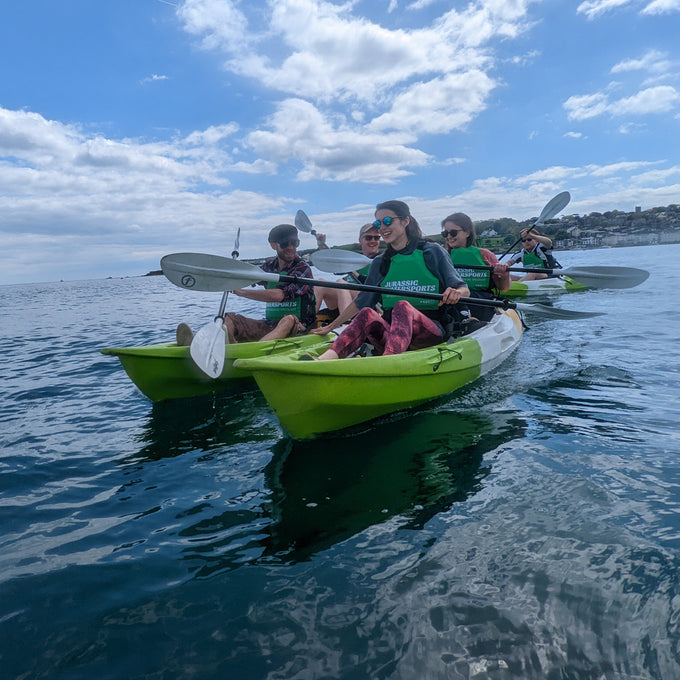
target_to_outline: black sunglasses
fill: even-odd
[[[442,230],[441,234],[445,239],[448,235],[449,236],[456,238],[457,234],[462,232],[465,230],[459,229],[456,229],[452,230]]]
[[[530,238],[522,238],[521,241],[524,242],[532,241],[534,240],[533,237],[528,237]]]
[[[297,248],[300,244],[300,240],[297,238],[293,238],[284,241],[278,242],[278,246],[279,245],[281,249],[285,249],[292,245]]]
[[[398,217],[394,217],[388,216],[380,220],[375,220],[372,226],[377,229],[380,229],[381,225],[390,226],[394,220],[401,219]]]
[[[363,238],[368,241],[379,241],[381,237],[378,235],[365,235],[361,238]]]

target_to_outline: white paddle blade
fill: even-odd
[[[362,254],[337,248],[327,249],[317,251],[311,254],[311,258],[313,265],[322,271],[338,274],[346,273],[359,270],[373,261]]]
[[[573,311],[540,304],[530,304],[517,302],[514,306],[518,311],[539,314],[544,317],[549,318],[569,320],[581,319],[597,317],[606,314],[603,312]]]
[[[311,221],[304,211],[298,210],[295,216],[294,223],[297,229],[306,233],[313,233],[313,227]]]
[[[612,266],[586,266],[582,267],[576,266],[561,270],[554,270],[556,274],[566,275],[587,286],[593,288],[622,289],[632,288],[644,282],[650,275],[646,270],[636,268]]]
[[[279,282],[278,274],[265,273],[260,268],[245,262],[219,256],[199,253],[176,253],[164,256],[161,260],[161,267],[164,274],[171,282],[179,287],[190,290],[214,292],[219,291],[233,291],[263,281],[270,281]]]
[[[216,318],[214,322],[203,327],[195,334],[190,346],[190,356],[198,368],[211,378],[215,379],[221,375],[224,366],[225,354],[226,335],[221,318]]]
[[[571,197],[569,191],[564,191],[552,198],[543,209],[534,225],[541,225],[545,220],[553,218],[556,215],[569,203]]]

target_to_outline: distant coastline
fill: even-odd
[[[665,207],[658,207],[643,211],[639,208],[632,212],[610,211],[603,213],[594,212],[583,216],[574,214],[547,221],[538,231],[552,239],[555,250],[577,250],[680,243],[680,204],[672,204]],[[478,235],[478,246],[500,253],[516,245],[520,231],[533,225],[536,218],[518,222],[510,217],[479,221],[474,224]],[[336,246],[343,249],[360,252],[358,244],[352,243]],[[442,242],[441,234],[437,233],[425,236],[435,242]],[[255,258],[243,260],[256,265],[262,263],[265,258]],[[153,276],[162,275],[162,270],[152,270],[142,276]],[[304,257],[312,253],[315,249],[299,250],[300,255]]]

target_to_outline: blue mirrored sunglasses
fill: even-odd
[[[395,219],[400,219],[398,218],[394,218],[390,216],[387,216],[381,220],[377,220],[373,223],[373,227],[377,229],[380,229],[381,225],[388,226],[390,226]]]

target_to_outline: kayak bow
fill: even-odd
[[[215,379],[211,379],[195,365],[190,356],[190,347],[170,343],[133,347],[108,347],[100,350],[103,355],[117,356],[129,377],[142,393],[155,403],[172,399],[194,397],[222,391],[234,387],[247,387],[248,381],[252,381],[252,373],[247,369],[234,367],[236,359],[249,359],[261,356],[273,356],[297,349],[304,350],[318,346],[327,346],[334,336],[306,335],[276,340],[231,344],[225,346],[225,361],[220,375]]]

